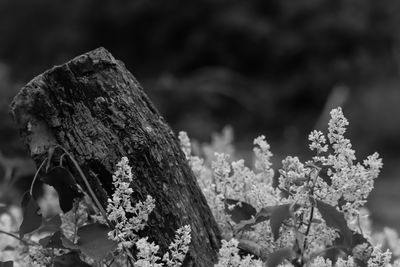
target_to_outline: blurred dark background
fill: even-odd
[[[201,142],[208,142],[212,132],[219,131],[227,124],[235,129],[235,140],[239,155],[248,158],[252,147],[252,138],[264,133],[273,148],[275,169],[280,167],[280,162],[285,155],[299,155],[304,161],[310,154],[307,148],[307,135],[313,128],[326,129],[328,109],[341,105],[350,122],[349,135],[360,160],[378,150],[383,158],[385,166],[369,204],[376,224],[396,227],[400,221],[399,197],[400,181],[400,76],[400,2],[395,0],[250,0],[246,1],[224,0],[198,0],[194,1],[164,0],[116,0],[112,1],[86,0],[63,1],[59,0],[0,0],[0,149],[10,164],[17,166],[13,175],[25,175],[32,171],[32,167],[24,167],[26,154],[18,139],[18,135],[8,113],[8,105],[21,86],[47,69],[100,46],[107,48],[115,57],[122,60],[141,83],[150,97],[175,131],[184,130]]]

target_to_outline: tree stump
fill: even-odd
[[[179,146],[179,142],[173,132],[148,98],[139,84],[123,63],[117,60],[104,48],[99,48],[80,56],[60,66],[56,66],[36,77],[20,90],[11,105],[11,112],[18,125],[24,143],[28,146],[31,156],[38,166],[47,155],[49,149],[57,145],[66,149],[78,162],[100,202],[106,208],[107,198],[113,194],[112,177],[116,163],[124,156],[128,157],[134,176],[134,181],[131,185],[134,191],[132,197],[133,201],[143,200],[150,194],[156,201],[156,206],[149,219],[149,225],[145,230],[145,234],[159,245],[162,253],[166,251],[169,243],[173,240],[176,228],[190,223],[192,239],[189,253],[184,262],[184,266],[212,266],[216,262],[220,236],[216,223],[192,172]],[[78,174],[70,168],[82,188],[87,189]]]

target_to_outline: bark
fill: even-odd
[[[132,74],[103,47],[77,57],[63,65],[54,67],[35,78],[22,88],[11,104],[11,112],[19,127],[22,138],[38,166],[46,156],[50,148],[59,145],[66,149],[77,161],[87,177],[97,196],[105,208],[107,198],[113,193],[112,174],[115,170],[115,165],[124,155],[129,158],[135,178],[132,186],[134,190],[133,201],[143,200],[150,194],[156,201],[156,207],[149,219],[149,224],[144,233],[158,244],[163,252],[174,237],[175,230],[184,224],[190,224],[192,231],[192,240],[189,253],[185,261],[185,266],[212,266],[216,259],[220,235],[215,221],[192,172],[180,148],[176,137],[163,118],[158,112]],[[74,175],[82,188],[88,189],[78,175]],[[76,174],[72,167],[71,171]]]

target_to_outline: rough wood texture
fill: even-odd
[[[133,201],[142,200],[150,193],[156,200],[156,207],[149,219],[149,226],[145,231],[164,251],[174,236],[174,230],[185,224],[190,224],[192,229],[192,241],[190,251],[184,266],[212,266],[216,259],[216,254],[219,244],[219,231],[212,215],[179,146],[177,138],[145,94],[142,88],[122,62],[115,60],[111,54],[102,47],[76,58],[61,66],[56,66],[35,78],[21,89],[11,105],[11,112],[20,129],[22,137],[37,165],[44,159],[49,148],[57,144],[62,146],[73,155],[80,165],[99,199],[105,206],[107,197],[112,194],[112,174],[115,169],[115,165],[124,155],[129,158],[135,176]],[[85,188],[84,183],[76,176],[81,186]]]

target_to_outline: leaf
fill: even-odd
[[[40,231],[48,232],[53,233],[59,230],[60,230],[61,225],[62,223],[61,218],[58,214],[46,220],[43,220],[42,224],[40,228]]]
[[[248,220],[243,220],[238,223],[235,227],[235,231],[248,231],[253,230],[252,226],[270,219],[270,216],[271,214],[277,206],[269,206],[262,208],[255,216],[255,217]]]
[[[347,247],[345,244],[343,234],[339,233],[339,237],[335,239],[333,244],[338,247],[342,247],[346,246],[346,249],[342,249],[347,255],[351,255],[355,256],[352,254],[354,248],[359,245],[363,244],[367,244],[367,246],[363,251],[363,260],[359,259],[354,259],[357,263],[358,266],[363,267],[367,267],[368,265],[368,260],[371,256],[372,250],[373,252],[373,247],[371,243],[362,235],[361,234],[354,231],[350,231],[352,232],[352,243],[351,247]]]
[[[352,231],[352,248],[353,248],[358,245],[360,245],[365,243],[369,244],[367,245],[372,248],[373,247],[371,243],[361,234],[354,231]]]
[[[334,228],[340,231],[340,232],[343,237],[343,245],[347,247],[351,247],[352,243],[352,233],[348,226],[343,214],[344,213],[338,212],[336,208],[319,200],[315,200],[317,205],[317,207],[322,217],[325,221],[328,227]]]
[[[324,181],[330,186],[332,185],[332,179],[328,174],[329,167],[325,166],[322,166],[318,174],[320,178]]]
[[[252,258],[257,259],[261,259],[262,261],[266,261],[268,257],[269,254],[267,249],[261,245],[251,240],[245,239],[239,239],[238,247],[239,249],[239,255],[244,256],[249,256],[247,255],[255,256]]]
[[[291,216],[291,208],[292,204],[282,204],[284,205],[275,206],[272,211],[270,217],[270,221],[271,229],[275,242],[279,237],[279,230],[281,225],[285,220],[290,218]],[[293,206],[294,210],[297,210],[299,206],[300,205],[296,204]]]
[[[274,253],[269,254],[267,261],[267,266],[270,267],[275,267],[282,263],[284,260],[288,260],[293,257],[294,253],[293,252],[290,248],[283,248],[278,250],[273,252]]]
[[[237,225],[234,226],[235,230],[235,232],[244,231],[249,231],[253,230],[252,226],[256,224],[255,222],[256,222],[254,218],[253,218],[249,220],[244,220],[240,221]]]
[[[60,238],[63,246],[68,249],[73,250],[79,251],[80,249],[80,247],[76,244],[71,241],[64,236],[60,236],[62,237]]]
[[[79,235],[78,245],[82,252],[88,256],[98,261],[102,260],[105,257],[117,247],[117,242],[113,241],[108,238],[108,233],[111,229],[105,225],[97,223],[86,225],[78,229],[78,237]]]
[[[244,220],[248,220],[252,218],[252,216],[255,216],[257,212],[255,208],[251,205],[245,202],[240,201],[232,199],[225,199],[225,212],[230,215],[231,215],[231,219],[236,223],[240,223],[239,222]],[[229,209],[229,206],[231,206],[234,205],[233,209]]]
[[[88,264],[80,259],[79,254],[75,252],[71,252],[69,253],[58,256],[57,255],[54,259],[54,267],[90,267],[92,266]]]
[[[82,198],[82,193],[80,193],[77,186],[75,181],[70,172],[66,169],[58,166],[50,170],[45,176],[40,179],[47,184],[54,187],[58,194],[59,198],[59,203],[62,210],[65,213],[71,210],[73,206],[74,198]]]
[[[13,267],[13,261],[6,261],[4,262],[0,261],[0,267]]]
[[[257,213],[256,218],[256,223],[259,223],[269,219],[272,213],[275,209],[278,206],[268,206],[263,208]]]
[[[28,233],[32,232],[40,227],[42,223],[42,216],[38,214],[40,208],[28,191],[23,195],[23,199],[22,200],[21,205],[23,212],[23,220],[19,228],[19,233],[21,239],[24,235]]]
[[[57,248],[64,249],[79,250],[79,246],[78,246],[64,236],[64,235],[61,231],[57,231],[52,235],[47,236],[39,240],[39,244],[40,244],[45,248]]]

